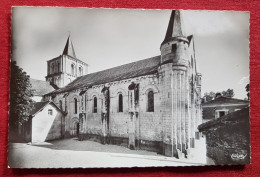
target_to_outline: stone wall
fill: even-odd
[[[249,114],[249,108],[244,108],[244,109],[234,112],[215,120],[210,121],[199,126],[199,130],[206,135],[207,153],[208,157],[214,160],[215,164],[221,165],[222,164],[245,164],[250,163],[250,136],[249,131],[250,133]]]
[[[110,135],[115,137],[119,137],[128,138],[129,128],[128,126],[130,114],[129,112],[128,93],[128,87],[132,82],[136,82],[140,83],[140,92],[138,112],[138,116],[135,122],[135,135],[137,139],[140,139],[152,141],[162,141],[162,120],[160,119],[162,110],[165,105],[161,104],[162,98],[161,93],[158,88],[158,77],[154,75],[149,75],[136,78],[120,81],[109,83],[110,99],[110,115],[109,126]],[[86,123],[84,132],[90,134],[94,134],[101,135],[101,119],[102,99],[102,95],[101,91],[104,86],[103,84],[101,85],[96,85],[90,88],[82,95],[80,95],[81,89],[71,91],[64,98],[64,93],[59,94],[52,98],[57,105],[60,105],[59,101],[62,101],[62,110],[67,112],[65,124],[66,124],[65,129],[67,137],[70,136],[75,136],[75,129],[74,122],[79,122],[79,113],[86,113]],[[147,94],[149,90],[153,90],[154,94],[154,112],[147,112]],[[123,97],[123,112],[118,112],[118,97],[121,93]],[[97,98],[97,113],[93,113],[93,99],[95,95]],[[77,99],[77,112],[75,115],[75,100],[73,99]]]
[[[195,132],[198,124],[201,120],[200,103],[197,99],[200,94],[196,88],[195,80],[190,79],[197,73],[194,69],[188,67],[185,76],[183,71],[182,85],[176,86],[177,81],[177,74],[172,69],[172,63],[166,63],[160,67],[157,74],[151,75],[147,75],[109,83],[97,85],[87,88],[79,88],[66,93],[62,93],[52,96],[53,101],[58,105],[62,102],[62,110],[66,112],[65,123],[65,137],[69,137],[78,136],[78,125],[80,121],[79,114],[83,113],[86,115],[82,121],[81,135],[80,139],[91,139],[105,143],[101,137],[111,137],[106,143],[111,143],[128,146],[133,143],[133,148],[138,148],[150,150],[162,153],[168,156],[177,156],[177,147],[181,151],[185,152],[187,148],[194,147]],[[109,88],[109,115],[108,122],[105,126],[102,117],[103,102],[104,96],[102,90],[105,86]],[[129,102],[130,98],[130,92],[128,87],[132,83],[139,84],[139,99],[134,111],[132,109]],[[148,92],[153,90],[154,96],[154,112],[147,112],[148,98]],[[123,112],[119,112],[119,94],[123,95]],[[95,96],[97,99],[97,112],[93,113],[93,100]],[[173,100],[178,98],[179,102],[174,103],[177,106],[174,112],[173,106]],[[75,111],[75,99],[77,103],[77,111]],[[106,126],[110,127],[106,131]],[[180,108],[183,108],[176,114]]]

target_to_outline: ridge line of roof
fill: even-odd
[[[49,95],[53,94],[60,93],[68,91],[73,90],[75,86],[71,85],[72,84],[79,81],[81,79],[88,76],[95,75],[99,73],[105,72],[111,70],[122,67],[127,65],[131,65],[131,64],[133,65],[134,63],[143,62],[146,60],[148,60],[155,59],[160,57],[160,55],[156,55],[158,56],[151,57],[129,63],[128,63],[114,67],[103,70],[88,74],[81,76],[77,78],[72,82],[66,86],[59,89],[46,94],[44,95]],[[128,73],[134,73],[141,70],[141,69],[134,71],[130,71],[128,72],[115,75],[112,77],[118,77]],[[78,84],[79,88],[85,87],[84,85]],[[146,67],[148,68],[152,68],[155,66],[149,66],[151,67]],[[95,85],[95,83],[90,83],[90,85]],[[145,74],[143,74],[139,75],[140,76]],[[114,81],[109,81],[109,82],[113,82]],[[134,76],[137,77],[138,77],[138,76]],[[150,72],[152,72],[151,70]],[[129,78],[131,78],[130,76]],[[115,81],[117,80],[113,80]],[[61,90],[62,89],[64,90]]]
[[[124,64],[110,68],[106,69],[91,73],[78,77],[77,79],[83,77],[87,75],[94,74],[101,72],[102,72],[112,69],[124,66],[126,65],[135,63],[140,62],[146,60],[152,59],[158,57],[162,56],[160,55],[159,55],[152,57],[143,59],[136,61]]]
[[[55,94],[56,94],[64,92],[68,92],[75,89],[74,87],[76,86],[71,86],[71,88],[67,87],[69,88],[66,89],[67,86],[70,86],[68,85],[66,86],[64,88],[63,86],[64,90],[60,91],[58,90],[60,89],[57,90],[52,91],[52,92],[45,94],[46,95],[51,95],[52,93],[53,92]],[[89,85],[89,86],[84,85],[80,85],[80,83],[77,89],[81,89],[85,87],[93,86],[94,85],[99,85],[103,83],[92,83],[90,84]],[[145,75],[148,75],[153,73],[153,71],[150,71],[150,72],[143,74],[135,76],[134,77],[138,77]],[[114,79],[116,80],[108,81],[109,82],[114,82],[119,80],[123,80],[121,79]],[[118,77],[124,74],[119,74],[120,75],[115,75],[115,77]],[[129,77],[129,78],[133,78],[133,77]],[[75,79],[73,82],[76,81]],[[128,72],[131,73],[133,72]],[[125,80],[127,79],[122,79]],[[138,71],[140,71],[139,69]],[[135,70],[134,72],[136,72]],[[123,73],[125,74],[127,73]],[[62,89],[61,87],[60,90],[61,89]]]
[[[211,100],[202,104],[205,104],[203,105],[214,102],[215,101],[220,98],[227,98],[228,99],[240,101],[249,102],[249,100],[245,100],[236,98],[232,98],[224,96],[221,96],[213,100]]]

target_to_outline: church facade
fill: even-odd
[[[184,36],[180,11],[174,10],[171,15],[167,31],[164,39],[160,47],[161,55],[116,67],[95,73],[87,74],[87,64],[76,58],[75,52],[69,36],[63,55],[48,61],[48,74],[45,79],[57,85],[58,89],[45,95],[45,100],[51,99],[57,105],[65,112],[64,137],[71,137],[76,136],[81,140],[87,139],[97,141],[106,144],[115,144],[129,147],[131,149],[142,149],[154,151],[169,156],[179,157],[182,156],[188,157],[192,151],[196,146],[196,140],[201,137],[197,130],[198,125],[202,123],[201,92],[201,75],[197,70],[194,46],[193,36]]]

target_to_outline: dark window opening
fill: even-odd
[[[176,44],[172,44],[172,52],[176,52],[177,46]]]
[[[225,111],[219,111],[219,117],[221,117],[225,115]]]
[[[71,64],[71,75],[75,75],[75,65],[73,64]]]
[[[148,94],[148,107],[147,111],[150,112],[154,112],[154,95],[153,91],[149,91]]]
[[[62,111],[62,101],[60,99],[59,104],[59,106]]]
[[[83,74],[83,68],[81,67],[79,67],[79,76],[82,76]]]
[[[54,64],[53,62],[51,66],[52,74],[55,73],[54,68]]]
[[[94,97],[93,100],[93,113],[97,113],[97,97]]]
[[[74,98],[74,113],[77,114],[77,106],[78,108],[77,104],[77,100],[78,99]]]
[[[58,64],[58,72],[60,72],[61,71],[60,64],[59,62]]]
[[[122,94],[119,94],[119,107],[118,112],[123,112],[123,98]]]
[[[51,109],[48,110],[48,115],[53,115],[53,110]]]

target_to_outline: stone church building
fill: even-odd
[[[143,149],[157,152],[168,156],[181,157],[189,157],[197,146],[196,143],[201,138],[197,128],[202,121],[201,96],[201,75],[197,70],[194,46],[194,39],[192,35],[185,37],[180,11],[174,10],[171,15],[165,37],[160,46],[161,54],[150,58],[89,74],[87,73],[88,65],[76,57],[72,42],[69,36],[63,54],[46,62],[48,66],[46,80],[57,86],[57,89],[45,95],[44,100],[50,99],[65,112],[64,137],[69,137],[78,136],[80,141],[87,139],[100,142],[106,144],[115,144],[125,146],[131,149]]]

